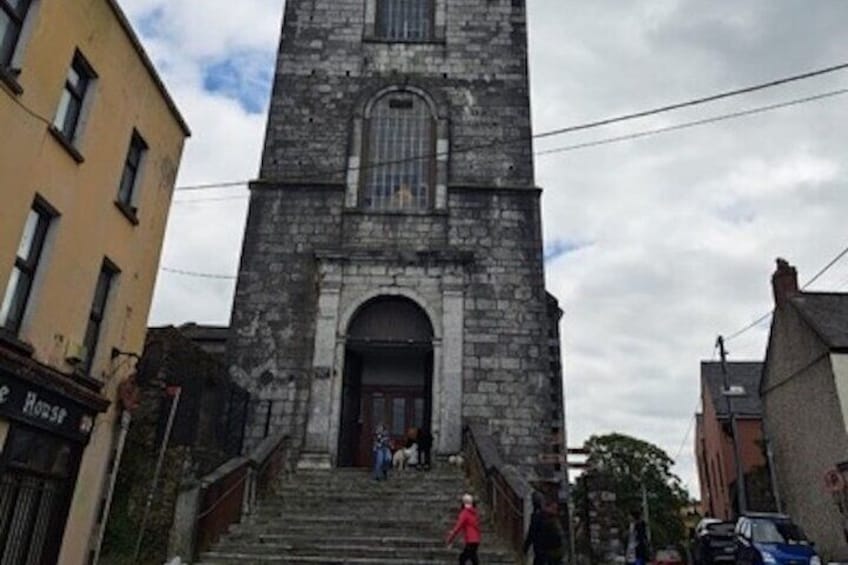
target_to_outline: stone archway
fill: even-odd
[[[399,295],[382,295],[371,299],[359,307],[351,319],[346,332],[338,441],[338,466],[368,466],[371,459],[371,439],[378,424],[384,424],[394,438],[400,441],[408,428],[425,426],[431,429],[433,408],[434,327],[427,313],[413,300]]]

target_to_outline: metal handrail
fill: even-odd
[[[220,505],[233,491],[247,481],[249,475],[246,471],[241,478],[237,481],[225,492],[221,495],[205,510],[197,514],[197,519],[198,521],[204,518]]]
[[[488,436],[484,437],[485,433],[479,430],[475,432],[473,425],[466,428],[465,434],[466,442],[466,449],[473,465],[479,470],[479,479],[483,484],[477,485],[486,495],[493,507],[503,507],[506,511],[506,516],[502,514],[493,516],[496,528],[501,536],[508,539],[516,556],[523,555],[523,532],[525,525],[525,516],[524,507],[517,507],[513,499],[523,500],[529,491],[523,493],[517,491],[504,474],[502,470],[505,466],[497,451],[497,447]],[[480,447],[480,440],[487,442],[488,459],[484,454]]]

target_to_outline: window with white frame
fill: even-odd
[[[45,207],[36,201],[28,215],[16,255],[14,264],[0,308],[0,327],[13,334],[17,334],[19,330],[34,281],[50,223],[54,215]]]
[[[376,29],[376,34],[378,38],[399,41],[425,41],[431,39],[433,35],[434,19],[434,0],[377,0]]]
[[[76,52],[67,76],[54,122],[55,127],[67,141],[74,142],[85,98],[90,86],[96,75],[90,66],[80,53]]]
[[[432,179],[435,164],[434,119],[427,101],[417,94],[406,92],[391,92],[376,101],[369,116],[367,130],[367,160],[362,203],[365,208],[376,210],[422,210],[430,207]]]
[[[0,0],[0,68],[5,68],[10,66],[15,50],[21,35],[26,16],[31,4],[31,0]]]
[[[141,167],[144,154],[148,147],[146,143],[136,130],[134,131],[131,140],[118,189],[117,201],[129,209],[134,209],[134,194]]]

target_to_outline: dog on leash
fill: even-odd
[[[414,443],[408,448],[401,448],[396,451],[395,452],[392,459],[393,468],[397,470],[403,470],[411,466],[418,466],[418,445]]]

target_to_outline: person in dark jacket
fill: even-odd
[[[628,538],[626,559],[629,564],[638,565],[646,565],[648,561],[648,552],[647,527],[643,519],[640,511],[636,510],[631,512],[631,520]]]
[[[418,431],[418,437],[417,435],[419,455],[419,467],[429,471],[431,465],[431,453],[433,438],[427,426],[422,426]]]
[[[533,508],[530,521],[523,548],[525,554],[531,546],[533,547],[534,561],[534,565],[544,565],[546,561],[542,540],[543,504],[544,500],[542,494],[535,490],[532,495],[532,504]]]
[[[534,565],[552,565],[561,564],[563,555],[562,538],[562,531],[559,522],[558,508],[555,502],[545,505],[544,497],[538,492],[534,492],[532,496],[533,511],[524,544],[524,553],[532,546],[534,555]]]
[[[464,565],[469,561],[474,565],[479,565],[478,550],[481,538],[478,514],[474,506],[472,494],[464,494],[462,498],[463,506],[458,516],[456,524],[447,537],[447,543],[450,548],[454,539],[459,535],[463,535],[465,543],[465,547],[459,557],[459,565]]]

